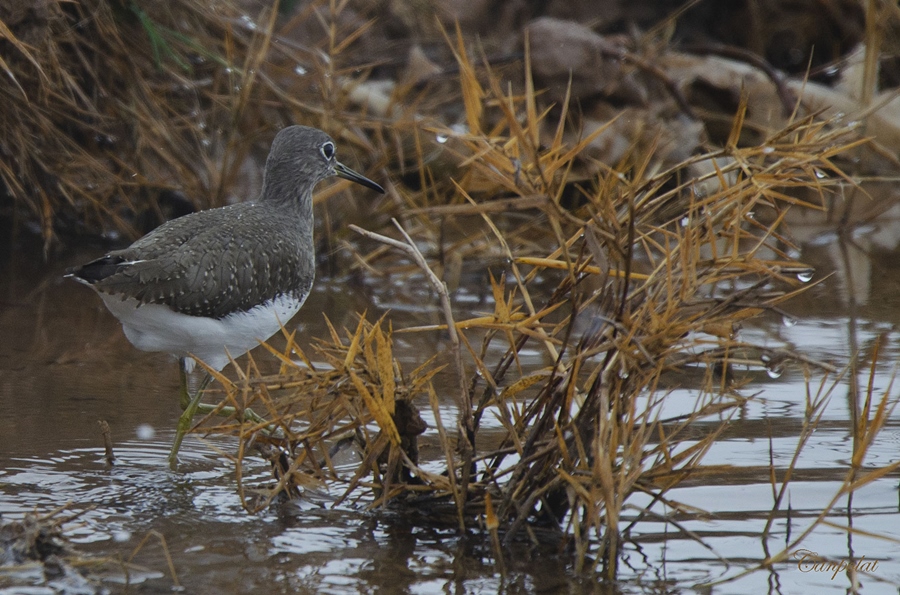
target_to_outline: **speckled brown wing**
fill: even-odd
[[[189,215],[167,223],[123,250],[115,251],[76,270],[74,275],[104,293],[134,298],[145,304],[163,304],[180,313],[219,318],[236,311],[245,311],[289,291],[299,298],[309,293],[314,277],[314,261],[312,231],[300,217],[281,216],[273,218],[266,205],[257,203],[244,203],[239,205]]]

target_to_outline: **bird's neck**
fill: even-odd
[[[273,175],[273,179],[265,179],[258,201],[287,212],[295,213],[301,217],[312,217],[312,188],[307,184],[300,183],[294,178],[279,178]]]

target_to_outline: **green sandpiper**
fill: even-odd
[[[300,310],[312,287],[315,274],[312,189],[322,180],[336,175],[384,194],[384,188],[336,160],[336,143],[323,131],[305,126],[291,126],[277,133],[267,159],[262,190],[257,200],[194,213],[169,221],[130,245],[72,270],[68,276],[93,288],[120,322],[129,341],[140,350],[171,353],[179,358],[182,383],[182,413],[168,462],[175,468],[180,443],[199,407],[201,393],[211,379],[208,374],[192,398],[188,395],[187,380],[197,358],[216,371],[276,333]]]

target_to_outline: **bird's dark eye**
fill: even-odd
[[[335,153],[335,145],[331,142],[326,142],[321,146],[320,151],[323,156],[326,160],[330,160],[334,157]]]

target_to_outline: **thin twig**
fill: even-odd
[[[391,246],[408,254],[425,274],[428,280],[439,297],[451,345],[451,355],[455,365],[458,384],[459,430],[458,450],[462,460],[462,472],[460,496],[457,500],[460,525],[464,529],[463,511],[474,450],[472,440],[474,429],[471,403],[457,328],[453,316],[449,293],[445,284],[431,269],[418,247],[396,219],[391,220],[407,242],[402,242],[380,234],[363,229],[355,225],[349,225],[350,229],[366,237]]]
[[[109,466],[113,466],[115,462],[115,457],[112,443],[110,425],[104,420],[98,420],[98,422],[103,440],[105,452],[105,458]]]

